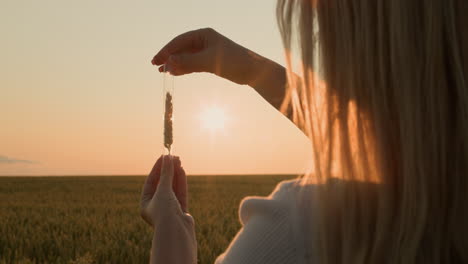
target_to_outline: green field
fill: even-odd
[[[139,217],[139,199],[144,177],[138,176],[104,176],[100,177],[0,177],[0,263],[148,263],[152,234],[152,230]],[[198,244],[199,263],[213,263],[216,257],[223,252],[240,228],[237,212],[239,203],[243,197],[250,195],[268,195],[279,181],[292,178],[291,176],[199,176],[189,177],[189,210],[195,219]]]

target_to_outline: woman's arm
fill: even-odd
[[[251,51],[247,51],[250,58],[249,58],[252,75],[251,80],[249,80],[248,85],[252,87],[256,91],[269,103],[279,111],[285,96],[287,81],[286,69],[278,63],[261,56]],[[292,122],[291,111],[283,112]]]
[[[194,227],[194,220],[190,215],[181,211],[176,198],[168,195],[164,195],[154,198],[159,201],[158,212],[159,218],[154,222],[155,231],[153,236],[150,259],[150,264],[158,264],[162,263],[173,264],[192,264],[197,263],[197,245]]]

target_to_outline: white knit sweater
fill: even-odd
[[[311,247],[305,231],[310,223],[304,222],[304,219],[311,219],[310,214],[310,210],[305,210],[298,207],[298,198],[299,190],[311,189],[297,186],[298,180],[282,181],[268,197],[246,197],[241,203],[239,212],[240,220],[243,226],[224,253],[217,258],[215,264],[234,264],[267,263],[269,264],[308,263],[308,256],[312,253],[307,250]]]

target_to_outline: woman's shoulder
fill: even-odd
[[[310,213],[300,209],[298,201],[301,192],[310,190],[308,186],[304,186],[299,179],[280,181],[269,196],[250,196],[243,199],[239,209],[239,217],[243,227],[229,247],[217,260],[216,264],[239,263],[307,263],[308,250],[304,242],[304,230],[302,218],[309,215]]]
[[[313,184],[305,184],[303,180],[300,178],[295,178],[297,179],[286,180],[279,183],[278,183],[276,187],[270,195],[271,198],[276,199],[283,199],[297,194],[300,192],[309,191],[313,188]]]
[[[303,183],[298,177],[297,179],[287,180],[279,182],[271,193],[271,194],[265,197],[259,196],[248,196],[243,199],[240,205],[239,214],[241,222],[244,223],[253,215],[259,214],[263,216],[276,216],[279,214],[287,214],[289,215],[294,212],[293,209],[297,207],[299,200],[302,199],[304,193],[309,193],[313,190],[313,185]]]

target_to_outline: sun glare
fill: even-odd
[[[208,106],[203,109],[200,113],[200,118],[201,126],[205,129],[209,130],[211,132],[222,131],[225,129],[227,118],[226,113],[223,108],[221,108],[217,106]]]

